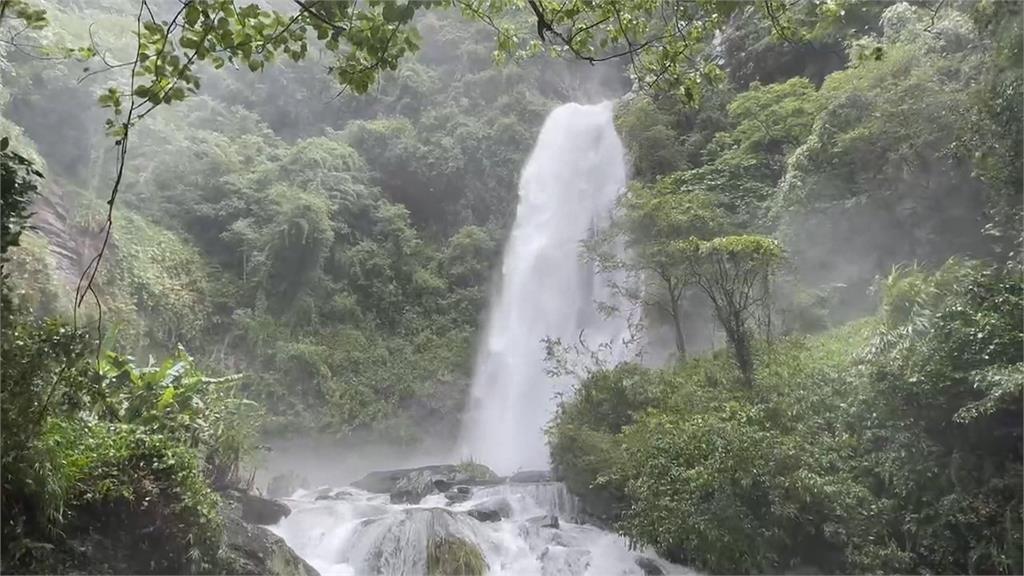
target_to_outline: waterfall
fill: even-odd
[[[579,258],[579,245],[608,215],[626,182],[623,147],[614,130],[611,103],[592,106],[565,104],[549,114],[521,176],[516,222],[505,252],[500,290],[493,302],[485,336],[481,343],[461,450],[504,475],[521,468],[548,468],[543,430],[555,406],[555,394],[566,391],[569,383],[547,376],[542,338],[553,337],[575,344],[582,330],[589,344],[613,343],[627,333],[622,319],[607,319],[596,311],[595,301],[612,301],[605,283]],[[430,493],[414,504],[392,501],[387,494],[371,494],[355,487],[297,492],[284,500],[293,512],[271,528],[324,576],[375,574],[421,575],[438,569],[439,543],[458,547],[444,558],[469,558],[474,550],[488,574],[516,576],[641,576],[647,574],[693,574],[688,569],[665,562],[650,550],[634,548],[621,536],[581,523],[581,503],[561,484],[543,474],[514,476],[492,485],[454,487],[454,493]],[[418,479],[421,469],[384,472],[385,476],[398,472]]]
[[[485,335],[480,343],[461,444],[462,452],[501,473],[549,467],[543,429],[553,413],[556,395],[567,391],[568,383],[549,377],[545,371],[543,338],[552,337],[573,345],[583,332],[589,345],[614,341],[625,333],[624,320],[603,318],[596,309],[594,300],[609,300],[605,283],[580,259],[580,244],[608,215],[627,180],[624,148],[614,129],[612,103],[593,105],[566,104],[552,111],[546,119],[534,148],[520,176],[518,208],[515,223],[504,254],[500,288],[491,305]]]

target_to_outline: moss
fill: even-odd
[[[471,459],[460,462],[457,466],[459,471],[468,476],[475,481],[494,481],[499,479],[499,476],[492,470],[486,466]]]
[[[476,545],[464,539],[455,537],[433,539],[428,545],[427,558],[427,573],[432,576],[480,576],[486,573],[488,566],[482,553]]]

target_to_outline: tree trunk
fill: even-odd
[[[733,320],[725,325],[726,336],[737,364],[744,385],[752,388],[754,381],[754,364],[752,350],[751,336],[742,320],[738,315],[734,315]]]
[[[670,297],[671,301],[671,313],[675,338],[675,343],[677,351],[681,358],[685,360],[687,356],[685,338],[682,327],[682,315],[679,304],[679,297]]]

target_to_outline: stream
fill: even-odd
[[[391,504],[389,494],[374,494],[351,487],[297,491],[292,497],[282,499],[293,512],[271,528],[323,576],[360,576],[368,574],[418,575],[427,574],[427,544],[432,538],[453,536],[474,543],[484,556],[489,574],[525,576],[593,576],[667,574],[694,574],[688,569],[671,564],[647,550],[630,550],[625,538],[592,526],[574,523],[579,512],[577,502],[560,482],[510,483],[473,488],[468,500],[449,504],[444,494],[430,494],[418,504]],[[479,509],[501,509],[501,521],[480,521],[469,515],[470,510]]]

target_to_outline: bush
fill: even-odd
[[[609,370],[600,370],[591,374],[577,386],[570,400],[561,404],[552,425],[547,431],[555,474],[579,497],[595,520],[609,522],[617,519],[624,504],[622,490],[612,474],[618,467],[621,452],[616,445],[615,437],[641,413],[656,403],[654,373],[634,364],[624,364]]]
[[[760,348],[754,387],[745,387],[722,353],[656,372],[625,366],[591,375],[582,382],[575,397],[562,406],[549,432],[554,466],[589,506],[597,493],[614,503],[619,530],[637,543],[652,546],[669,557],[710,572],[778,572],[796,569],[844,572],[1019,573],[1022,568],[1022,387],[1024,383],[1022,282],[1019,271],[954,260],[933,273],[915,268],[899,270],[887,281],[880,316],[809,338],[793,337]]]
[[[195,453],[169,437],[151,434],[139,426],[53,420],[45,439],[65,467],[61,471],[69,488],[66,501],[68,515],[64,530],[69,537],[76,567],[86,566],[91,571],[111,571],[115,573],[189,573],[208,572],[215,567],[220,546],[221,528],[217,508],[218,499],[207,484]]]
[[[61,323],[30,320],[5,310],[2,356],[2,459],[3,567],[4,571],[59,572],[69,569],[121,573],[192,573],[216,569],[221,535],[213,486],[239,483],[239,462],[249,451],[259,419],[255,404],[233,397],[234,379],[206,379],[182,350],[164,364],[137,369],[127,358],[108,352],[97,367],[92,364],[88,340]]]
[[[3,416],[0,420],[0,472],[2,478],[0,505],[2,512],[2,557],[5,568],[32,557],[32,552],[46,550],[37,546],[52,537],[63,520],[66,496],[69,486],[60,459],[43,437],[50,413],[74,409],[79,405],[77,393],[86,389],[90,383],[87,363],[87,339],[59,322],[30,320],[17,321],[9,307],[4,307],[2,349],[0,360],[0,403],[3,407]]]
[[[912,565],[933,572],[982,573],[1018,573],[1024,570],[1022,520],[1022,389],[1024,385],[1024,337],[1020,320],[1024,315],[1024,289],[1019,268],[1002,269],[981,263],[952,260],[933,274],[917,268],[898,269],[888,280],[882,307],[882,325],[864,355],[867,371],[867,398],[849,424],[859,425],[863,443],[870,449],[866,455],[867,481],[897,503],[890,528],[894,539],[912,552]]]

